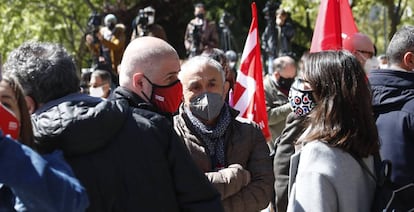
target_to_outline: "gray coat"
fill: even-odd
[[[301,151],[297,174],[291,172],[290,177],[296,176],[296,180],[291,190],[289,198],[288,211],[297,211],[342,212],[363,212],[370,211],[371,204],[374,196],[375,188],[375,182],[352,156],[348,153],[338,148],[334,148],[321,141],[314,141],[306,144]],[[374,165],[372,156],[366,158],[362,159],[373,172]],[[294,160],[290,162],[294,165]]]

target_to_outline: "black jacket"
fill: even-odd
[[[168,121],[162,116],[148,110],[130,107],[127,99],[121,98],[109,101],[101,101],[100,99],[78,94],[74,94],[51,102],[45,105],[32,116],[35,129],[35,137],[40,149],[48,151],[58,148],[63,150],[66,158],[81,182],[86,188],[89,196],[90,204],[88,211],[217,211],[222,210],[219,194],[209,183],[205,176],[197,169]]]
[[[391,160],[392,164],[392,180],[399,185],[405,185],[410,183],[414,183],[414,98],[414,73],[395,70],[381,70],[383,69],[370,72],[369,79],[373,94],[373,108],[375,116],[377,117],[376,122],[381,144],[380,152],[383,159]]]

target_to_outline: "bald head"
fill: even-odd
[[[289,56],[282,56],[273,60],[273,63],[274,73],[276,72],[280,73],[284,72],[288,69],[294,69],[294,73],[296,76],[296,71],[295,60]],[[293,70],[288,70],[291,71],[293,72]]]
[[[363,65],[364,65],[367,59],[372,57],[375,53],[374,45],[370,38],[365,34],[361,33],[354,33],[354,34],[346,38],[343,42],[343,49],[347,50],[354,54],[361,63]]]
[[[176,61],[179,68],[179,58],[177,53],[173,47],[163,40],[155,37],[145,36],[133,40],[127,47],[124,53],[120,68],[119,77],[120,85],[125,87],[129,87],[132,82],[132,76],[136,73],[142,73],[149,78],[152,79],[153,76],[160,75],[162,71],[162,67],[165,61]]]

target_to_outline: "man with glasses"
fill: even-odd
[[[379,63],[376,57],[375,56],[376,52],[375,47],[373,43],[369,37],[365,34],[361,33],[356,33],[352,35],[343,40],[343,48],[351,52],[358,60],[364,68],[368,74],[371,70],[376,69],[379,67]]]

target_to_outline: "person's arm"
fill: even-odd
[[[111,40],[101,39],[100,40],[103,45],[112,50],[118,50],[124,48],[125,42],[125,35],[123,31],[122,33],[118,33],[118,34],[113,36],[113,38]]]
[[[0,182],[8,186],[28,211],[53,211],[72,212],[85,211],[89,204],[86,192],[84,188],[74,176],[70,168],[63,159],[61,152],[55,152],[50,155],[43,157],[38,154],[28,147],[22,144],[12,140],[8,137],[4,137],[0,131]]]
[[[183,143],[175,132],[171,124],[164,124],[166,123],[171,123],[163,119],[163,125],[158,125],[160,132],[163,132],[164,138],[168,139],[168,145],[166,148],[168,160],[170,164],[172,178],[176,180],[174,184],[177,196],[177,200],[182,211],[187,211],[208,212],[215,211],[219,212],[224,211],[221,200],[220,195],[200,169],[196,165]]]
[[[287,116],[292,110],[289,102],[287,102],[287,103],[273,107],[268,107],[267,105],[268,123],[270,125],[274,125],[283,122]]]
[[[284,27],[284,29],[282,33],[284,33],[284,34],[288,40],[289,41],[291,41],[293,38],[295,34],[295,29],[293,25],[289,23]]]
[[[186,31],[184,37],[184,43],[186,51],[189,52],[191,51],[191,47],[192,39],[190,34],[192,29],[192,23],[190,22],[187,26]]]
[[[204,47],[213,48],[218,48],[219,42],[219,38],[217,30],[216,24],[213,22],[208,21],[207,25],[208,29],[207,31],[206,29],[202,36],[202,43]]]
[[[209,180],[219,192],[221,195],[221,199],[225,199],[228,197],[233,195],[241,190],[245,186],[250,183],[250,173],[246,170],[239,164],[233,164],[225,168],[215,172],[209,172],[205,173]]]
[[[273,164],[274,169],[275,183],[275,200],[278,211],[286,211],[288,202],[288,192],[289,176],[290,160],[291,156],[295,153],[295,143],[297,139],[301,134],[303,130],[303,123],[304,117],[298,116],[292,111],[287,117],[286,121],[286,125],[281,134],[275,141],[276,145],[276,151]]]
[[[226,211],[259,211],[267,206],[273,196],[273,189],[274,179],[271,158],[269,154],[269,150],[264,137],[259,127],[251,127],[251,137],[249,138],[253,146],[248,161],[246,169],[251,173],[251,181],[247,186],[243,187],[241,191],[223,201],[224,206]]]

